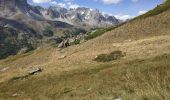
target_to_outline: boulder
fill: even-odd
[[[64,46],[64,42],[62,41],[58,46],[58,48],[63,48]]]
[[[64,47],[66,47],[70,46],[69,41],[67,38],[64,42]]]
[[[64,48],[70,46],[69,40],[67,39],[65,40],[63,40],[58,46],[58,48]]]
[[[35,67],[37,68],[31,68],[28,72],[29,75],[33,75],[37,73],[42,72],[42,70],[43,69],[39,68]]]

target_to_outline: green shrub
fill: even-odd
[[[6,43],[4,43],[2,47],[1,45],[0,52],[0,59],[3,59],[11,55],[15,55],[16,54],[18,50],[18,46],[14,44]]]
[[[125,56],[125,53],[121,51],[114,51],[109,54],[101,54],[97,56],[94,60],[94,61],[101,62],[107,62],[120,59],[120,58]]]
[[[89,40],[97,37],[105,33],[114,29],[118,27],[119,25],[115,26],[113,26],[111,27],[98,29],[94,32],[93,33],[89,33],[87,37],[86,36],[85,40]]]
[[[80,39],[75,39],[74,41],[69,44],[72,45],[76,45],[80,44],[81,39],[80,41]]]
[[[74,45],[76,45],[80,44],[80,40],[77,39],[74,41]]]
[[[43,35],[49,37],[53,36],[54,34],[52,33],[54,32],[48,29],[46,29],[43,31]]]
[[[89,33],[87,37],[84,39],[88,40],[92,39],[101,35],[105,33],[105,30],[103,29],[99,29],[94,32],[92,33]]]
[[[81,33],[86,33],[86,30],[82,29],[76,29],[71,32],[73,35],[79,35]]]

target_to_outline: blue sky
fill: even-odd
[[[104,13],[108,13],[113,15],[119,18],[124,20],[125,19],[133,17],[144,13],[149,10],[154,8],[155,7],[159,4],[163,2],[165,0],[28,0],[28,4],[29,3],[33,5],[39,5],[45,7],[52,6],[50,5],[56,6],[60,6],[68,8],[75,8],[80,6],[87,7],[94,9],[98,9],[102,12]]]

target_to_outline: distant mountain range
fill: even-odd
[[[29,16],[35,20],[45,20],[56,21],[60,21],[76,26],[88,26],[99,27],[103,27],[113,25],[115,25],[119,23],[119,20],[114,17],[115,16],[110,16],[107,14],[103,14],[96,9],[95,10],[88,8],[83,7],[79,7],[74,9],[68,9],[57,6],[52,6],[48,8],[43,8],[39,6],[32,6],[28,4],[26,0],[0,0],[0,16],[2,17],[16,19],[16,18],[19,14],[23,14]]]
[[[56,20],[61,21],[74,25],[81,25],[98,26],[98,27],[111,25],[115,25],[119,23],[118,18],[117,20],[114,16],[110,16],[107,14],[103,15],[103,14],[98,11],[100,10],[95,9],[95,10],[88,8],[83,7],[79,7],[74,9],[69,9],[58,7],[50,7],[47,9],[43,9],[39,10],[44,18],[47,19],[52,20]]]

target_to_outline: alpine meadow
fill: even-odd
[[[137,5],[143,2],[147,2],[147,0],[139,0],[135,1],[127,0],[105,0],[85,1],[79,2],[76,0],[48,0],[27,0],[0,0],[0,100],[170,100],[170,0],[162,0],[160,4],[153,5],[154,8],[148,10],[144,13],[123,19],[113,14],[107,14],[103,11],[110,7],[108,3],[112,5],[115,10],[124,7],[124,4],[131,6],[136,4]],[[100,5],[105,5],[107,6],[103,10],[101,6],[97,9],[91,8],[91,4],[83,6],[77,3],[83,3],[86,2],[92,2],[96,8]],[[67,2],[65,5],[58,2]],[[136,9],[140,7],[134,6]],[[151,5],[151,3],[146,5],[146,6]]]

